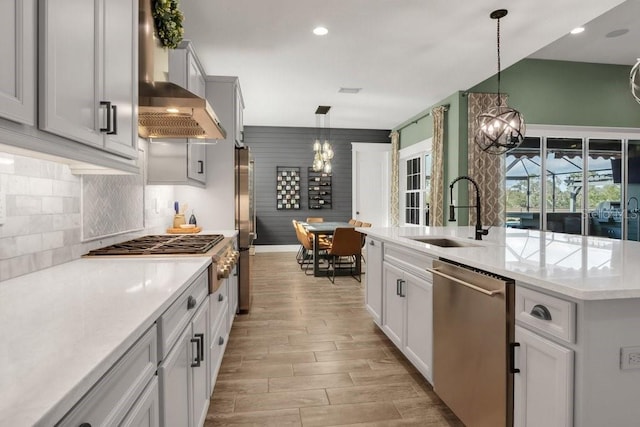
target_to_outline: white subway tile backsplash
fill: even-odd
[[[65,198],[57,197],[42,197],[42,214],[64,213],[63,203]]]
[[[13,163],[0,161],[0,187],[6,192],[7,216],[5,223],[0,226],[0,282],[8,279],[79,258],[90,250],[146,234],[164,232],[171,223],[172,213],[169,201],[174,200],[174,186],[144,186],[142,176],[86,176],[82,178],[72,174],[67,165],[0,152],[0,158],[12,159]],[[106,234],[114,235],[82,243],[82,227],[93,227],[96,237]],[[144,209],[144,201],[153,197],[162,201],[156,214],[155,208]],[[83,181],[91,183],[89,191],[84,192]],[[126,232],[133,227],[139,231]]]
[[[28,194],[35,196],[51,196],[53,193],[53,180],[45,178],[36,178],[30,177],[28,185],[29,185]]]

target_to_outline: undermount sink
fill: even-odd
[[[469,242],[440,237],[410,237],[410,239],[419,242],[441,247],[478,247],[479,245]]]

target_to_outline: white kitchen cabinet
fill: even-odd
[[[366,248],[367,266],[366,277],[365,302],[368,312],[372,315],[374,322],[380,326],[382,325],[382,310],[383,278],[382,274],[383,244],[381,241],[367,237],[366,242]]]
[[[133,410],[137,405],[136,401],[143,397],[147,386],[154,377],[157,364],[157,330],[154,325],[141,337],[105,375],[56,426],[77,426],[86,423],[95,426],[120,425],[129,411]]]
[[[209,309],[208,297],[200,305],[189,325],[185,327],[177,342],[158,369],[158,375],[160,380],[161,410],[161,425],[166,427],[179,425],[188,426],[199,426],[203,425],[207,410],[210,396],[207,384],[208,361],[209,357],[208,351],[207,328]]]
[[[158,381],[157,376],[154,376],[151,381],[125,419],[120,425],[120,427],[159,427],[159,398]]]
[[[222,125],[227,132],[227,136],[225,140],[220,140],[219,144],[241,145],[244,139],[243,132],[243,117],[244,103],[238,77],[232,76],[206,76],[206,96],[215,111]]]
[[[59,2],[47,1],[40,2],[40,79],[39,126],[42,130],[128,158],[137,158],[137,52],[138,4],[127,0],[64,0]]]
[[[231,297],[231,295],[235,291],[228,289],[232,282],[231,277],[221,279],[220,285],[216,291],[210,295],[210,299],[209,336],[210,350],[209,355],[210,359],[209,364],[209,388],[210,395],[213,391],[228,339],[230,328],[230,302],[233,297],[237,303],[237,296]]]
[[[382,329],[390,339],[428,380],[432,383],[433,335],[433,291],[431,282],[408,272],[388,262],[383,262],[383,286],[384,290],[383,303]]]
[[[514,427],[536,427],[540,426],[559,427],[572,427],[573,403],[573,351],[538,335],[516,324],[515,331],[515,340],[521,345],[516,350],[517,357],[516,366],[521,372],[514,374]]]
[[[2,42],[0,46],[0,88],[0,117],[33,126],[35,122],[36,74],[36,26],[37,12],[35,0],[9,0],[2,2],[3,12],[0,16],[0,38]]]
[[[184,184],[205,188],[207,175],[206,146],[196,139],[151,139],[149,145],[147,160],[148,175],[148,184]],[[183,41],[177,48],[169,50],[169,81],[178,85],[201,97],[205,97],[206,88],[203,70],[192,45],[190,41]]]

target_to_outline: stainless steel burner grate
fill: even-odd
[[[125,255],[143,255],[166,254],[201,254],[207,252],[224,239],[224,235],[181,235],[177,236],[163,235],[150,235],[101,248],[90,251],[86,256]]]

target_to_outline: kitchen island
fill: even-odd
[[[514,396],[514,426],[534,425],[595,427],[604,425],[621,426],[634,425],[640,417],[637,397],[640,393],[640,310],[640,243],[529,230],[492,228],[482,241],[472,240],[474,227],[425,227],[375,228],[357,229],[367,235],[367,307],[380,327],[430,381],[438,366],[430,366],[433,341],[416,342],[416,334],[411,336],[412,316],[420,316],[429,329],[431,319],[418,309],[411,312],[411,279],[416,284],[419,271],[431,267],[431,260],[442,258],[516,280],[515,340],[521,344],[515,351],[515,366],[522,370],[515,375]],[[406,296],[405,326],[393,327],[395,313],[388,308],[397,293],[397,280],[409,283],[409,293],[400,285],[400,296]],[[444,247],[419,241],[432,237],[448,239],[462,246]],[[549,309],[548,320],[530,310],[539,305]],[[430,273],[424,273],[422,282],[428,293],[431,285]],[[428,329],[424,335],[430,337],[434,331]],[[423,304],[422,311],[433,309]],[[380,287],[375,288],[377,277]]]

